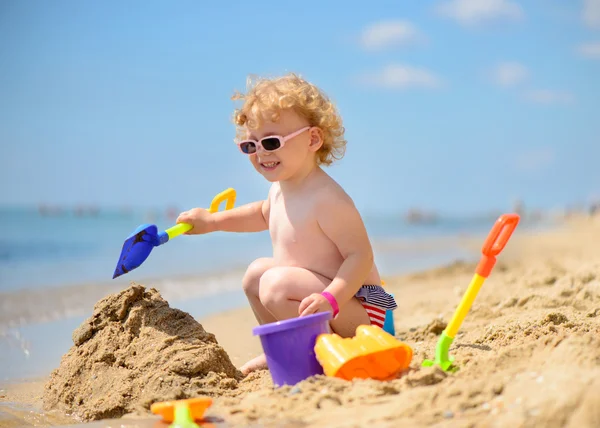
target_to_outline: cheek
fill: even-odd
[[[288,164],[293,165],[297,163],[301,163],[304,158],[307,154],[307,150],[299,145],[294,146],[284,147],[277,155],[280,159]]]
[[[255,168],[258,168],[259,165],[258,164],[257,156],[253,155],[255,156],[248,156],[251,163]]]

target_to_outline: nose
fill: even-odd
[[[259,145],[258,151],[257,149],[257,154],[260,154],[260,156],[271,156],[271,154],[270,152],[265,150],[261,147]]]

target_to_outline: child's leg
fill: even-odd
[[[265,272],[272,268],[275,264],[273,258],[259,258],[250,264],[246,271],[242,281],[242,285],[251,307],[259,324],[271,323],[276,321],[272,314],[261,304],[259,297],[259,287],[261,278]]]
[[[277,320],[281,320],[298,317],[298,310],[301,301],[310,294],[322,292],[331,281],[324,277],[311,271],[297,267],[273,267],[265,272],[260,279],[259,290],[259,297],[262,304]],[[370,320],[366,311],[360,302],[353,298],[342,307],[338,315],[330,324],[333,331],[343,337],[351,337],[355,335],[356,328],[360,325],[370,324]]]
[[[326,278],[303,268],[293,267],[273,267],[274,263],[272,259],[258,259],[250,265],[244,278],[243,286],[257,319],[260,324],[298,317],[298,311],[301,300],[313,293],[321,293],[331,281]],[[370,320],[363,306],[357,299],[353,298],[342,307],[336,319],[330,322],[331,329],[342,337],[353,337],[359,325],[370,324]],[[267,368],[266,356],[263,354],[245,363],[239,370],[246,375],[253,371]]]
[[[242,281],[242,285],[251,307],[259,324],[271,323],[277,321],[273,315],[264,307],[259,298],[259,290],[261,278],[265,272],[272,268],[275,264],[273,258],[259,258],[250,264],[246,271]],[[263,354],[245,363],[239,370],[245,375],[255,370],[267,369],[266,356]]]

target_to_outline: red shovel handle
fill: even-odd
[[[476,273],[484,277],[488,277],[496,261],[496,257],[504,248],[518,224],[520,219],[519,215],[515,214],[503,214],[496,221],[484,243],[482,249],[482,257],[477,267]]]
[[[482,253],[487,256],[497,256],[502,251],[518,224],[520,217],[516,214],[504,214],[499,217],[486,239],[482,248]]]

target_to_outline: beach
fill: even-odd
[[[350,7],[326,1],[240,5],[224,2],[145,2],[142,9],[119,3],[64,0],[35,4],[6,0],[0,7],[0,49],[3,58],[0,112],[0,310],[0,428],[192,428],[271,427],[600,428],[600,120],[600,0],[542,2],[447,0],[432,2],[353,2]],[[206,405],[194,422],[168,416],[177,401]],[[257,30],[246,36],[249,21],[283,25],[283,35]],[[500,219],[518,220],[516,230],[498,229]],[[499,232],[492,246],[489,231]]]
[[[386,278],[386,288],[396,296],[399,307],[394,313],[397,338],[412,347],[414,355],[409,369],[392,381],[356,380],[351,382],[320,376],[306,380],[293,387],[273,388],[268,371],[260,371],[232,383],[225,394],[213,396],[214,402],[207,415],[232,426],[326,426],[330,427],[411,426],[462,427],[466,426],[565,427],[600,427],[600,218],[581,217],[568,220],[549,230],[516,230],[475,301],[450,349],[459,370],[449,373],[434,367],[421,367],[422,360],[434,357],[437,338],[451,317],[474,273],[476,260],[460,260],[434,268]],[[0,426],[44,426],[77,424],[76,418],[43,408],[44,386],[50,381],[47,376],[7,383],[0,388]],[[259,340],[251,332],[256,322],[248,306],[195,317],[206,331],[212,333],[236,368],[262,351]],[[460,243],[466,254],[477,254],[482,244],[481,236],[460,239]],[[131,426],[150,415],[142,412],[123,415],[121,426]],[[146,283],[148,289],[156,284]]]

